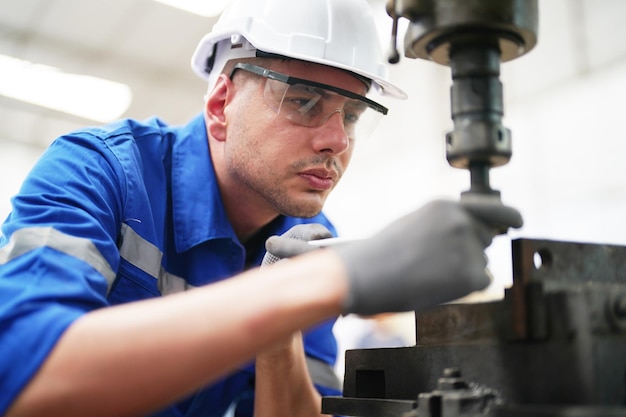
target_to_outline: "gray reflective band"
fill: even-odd
[[[161,265],[162,253],[159,248],[141,237],[128,225],[123,223],[121,226],[122,243],[119,249],[121,257],[136,267],[152,276],[153,278],[158,279]]]
[[[186,282],[183,278],[170,274],[162,268],[161,263],[163,255],[159,248],[143,238],[130,227],[126,224],[122,224],[121,229],[122,243],[119,249],[121,257],[136,267],[158,280],[157,284],[158,288],[162,295],[166,295],[184,291],[193,287]]]
[[[182,278],[168,273],[163,269],[161,269],[158,280],[158,288],[162,295],[172,294],[184,291],[195,288]]]
[[[6,263],[19,256],[37,248],[44,247],[48,247],[81,260],[87,263],[104,276],[110,288],[115,278],[116,274],[94,244],[89,239],[77,237],[65,234],[50,227],[32,227],[18,230],[12,234],[8,244],[0,249],[0,265]]]
[[[325,387],[339,390],[343,389],[338,377],[333,368],[328,364],[318,359],[306,356],[307,367],[311,378],[314,383]]]

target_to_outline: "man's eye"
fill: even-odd
[[[356,104],[346,105],[344,109],[344,122],[349,123],[356,124],[361,116],[366,110],[367,106],[360,103],[354,103]]]
[[[314,114],[318,113],[322,111],[321,107],[321,103],[320,96],[313,97],[307,96],[291,96],[284,98],[287,105],[292,111],[296,111],[302,114],[306,113],[309,114]]]
[[[312,103],[311,99],[307,98],[291,97],[286,100],[291,104],[291,105],[298,108],[305,107],[311,107]]]
[[[355,124],[358,122],[360,115],[360,114],[353,113],[348,111],[344,111],[344,123],[349,124]]]

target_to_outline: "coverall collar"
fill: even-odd
[[[211,239],[230,239],[238,243],[237,238],[226,214],[219,189],[210,154],[204,118],[202,114],[193,119],[185,126],[180,129],[173,145],[172,158],[172,189],[175,241],[177,251],[182,252],[187,250],[194,246]]]

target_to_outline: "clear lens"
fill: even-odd
[[[347,97],[330,90],[320,87],[297,83],[292,85],[273,79],[267,79],[265,89],[265,100],[269,107],[279,114],[296,124],[309,127],[317,127],[322,125],[337,113],[342,118],[345,132],[352,139],[362,139],[372,132],[383,114],[370,108],[364,101]]]

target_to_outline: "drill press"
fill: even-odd
[[[343,396],[323,398],[322,411],[329,414],[368,417],[575,417],[626,416],[626,254],[626,247],[529,239],[512,240],[513,287],[506,289],[504,300],[469,304],[450,304],[416,315],[416,346],[401,348],[359,349],[346,352]],[[445,136],[447,160],[452,167],[470,170],[470,188],[461,195],[461,201],[470,205],[474,199],[495,199],[501,204],[500,193],[490,187],[489,169],[508,163],[512,154],[511,133],[503,124],[503,88],[499,79],[500,63],[512,60],[530,51],[537,43],[538,0],[388,0],[387,12],[393,19],[391,63],[400,60],[396,46],[398,19],[405,18],[409,21],[404,43],[404,56],[432,61],[451,67],[451,114],[455,128]],[[507,229],[494,220],[492,224],[502,234]],[[535,257],[542,259],[538,266]]]
[[[511,131],[501,123],[504,112],[503,99],[503,87],[500,81],[500,63],[512,60],[532,50],[537,41],[538,8],[536,0],[466,0],[388,0],[387,11],[394,21],[390,62],[397,62],[399,58],[395,44],[397,36],[398,19],[402,17],[410,20],[404,43],[405,56],[433,61],[450,67],[452,79],[451,92],[451,116],[455,126],[445,137],[447,160],[452,167],[470,170],[470,188],[460,196],[462,201],[471,201],[473,196],[491,197],[500,201],[500,192],[491,188],[489,177],[491,168],[507,164],[512,156]]]

